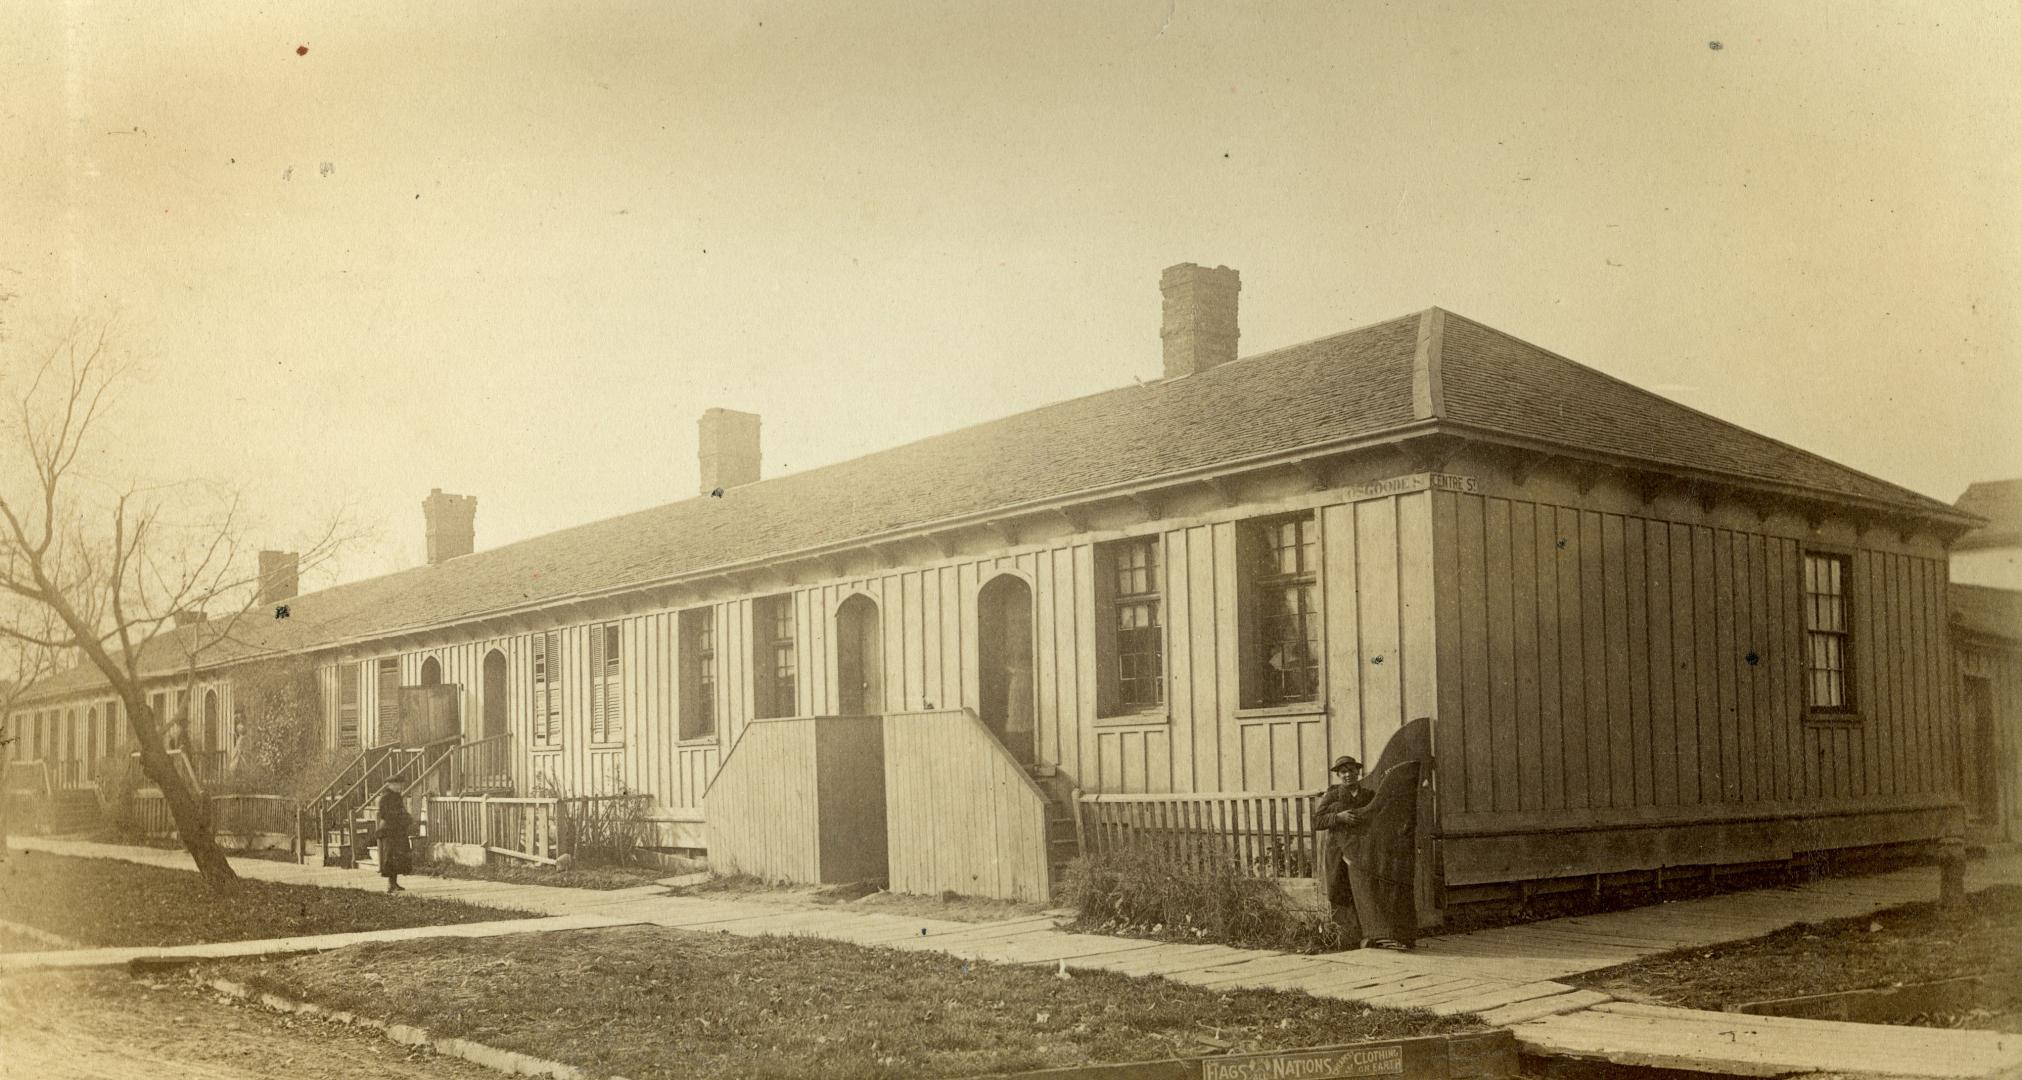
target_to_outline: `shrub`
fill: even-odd
[[[327,756],[322,749],[323,714],[320,691],[313,666],[298,661],[276,660],[253,665],[233,674],[233,696],[241,725],[233,787],[279,794],[291,794],[304,773],[312,771]],[[309,794],[323,787],[319,782]]]
[[[1298,908],[1274,879],[1246,876],[1234,861],[1221,853],[1202,853],[1196,858],[1180,858],[1154,844],[1128,845],[1083,856],[1070,866],[1065,888],[1069,903],[1078,911],[1080,928],[1100,932],[1122,932],[1248,947],[1317,951],[1339,947],[1333,927],[1323,916]]]
[[[612,796],[578,799],[563,798],[561,848],[584,866],[624,866],[634,863],[650,825],[646,817],[653,799],[645,794],[621,792]]]
[[[129,754],[119,753],[99,759],[93,766],[97,799],[106,824],[113,834],[125,839],[138,838],[140,831],[134,804],[136,791],[146,782],[140,763]]]

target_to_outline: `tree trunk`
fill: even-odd
[[[128,700],[128,713],[140,752],[142,771],[161,792],[174,822],[179,840],[208,886],[216,892],[231,889],[238,879],[225,854],[215,841],[209,801],[189,783],[162,745],[158,727],[153,722],[152,711],[144,703],[136,709],[130,696]]]

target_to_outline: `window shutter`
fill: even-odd
[[[622,675],[620,626],[616,622],[605,627],[601,635],[604,639],[604,661],[599,670],[602,676],[606,741],[623,741],[622,697],[620,689]]]
[[[593,742],[607,742],[605,723],[606,715],[604,687],[605,639],[603,628],[599,625],[590,635],[590,669],[591,737]]]
[[[532,738],[536,743],[546,741],[547,696],[546,647],[546,635],[537,633],[532,639],[534,680]]]

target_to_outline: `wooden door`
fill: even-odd
[[[836,611],[837,641],[838,715],[878,715],[884,712],[883,664],[880,614],[874,601],[864,595],[855,595],[846,600]]]
[[[502,651],[494,649],[487,654],[483,664],[482,687],[482,736],[487,738],[505,733],[507,729],[507,661]]]

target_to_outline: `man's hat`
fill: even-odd
[[[1330,772],[1339,772],[1351,768],[1358,769],[1362,768],[1362,763],[1352,756],[1344,755],[1335,760],[1330,768]]]

